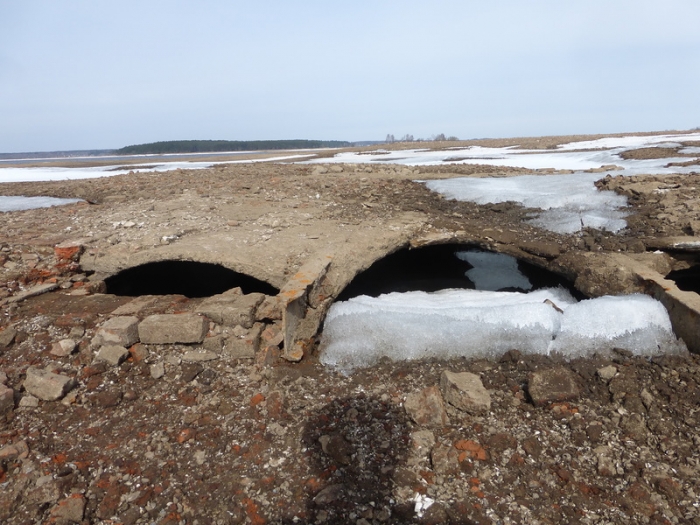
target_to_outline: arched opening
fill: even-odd
[[[456,244],[441,244],[412,249],[403,248],[377,261],[365,271],[357,275],[337,297],[338,302],[362,295],[373,297],[388,293],[416,291],[433,292],[445,289],[477,289],[495,291],[525,291],[562,286],[579,299],[584,296],[574,288],[572,283],[563,277],[547,270],[504,254],[483,251],[474,245]]]
[[[666,275],[666,279],[674,281],[680,290],[700,293],[700,264],[696,264],[686,269],[679,270],[675,270]]]
[[[158,295],[178,294],[191,298],[207,297],[222,293],[232,288],[240,287],[244,294],[258,292],[270,295],[277,295],[280,291],[268,283],[245,274],[237,272],[216,264],[187,261],[178,261],[169,260],[144,264],[124,270],[115,275],[105,279],[107,293],[123,296]]]

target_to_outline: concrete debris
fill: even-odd
[[[617,373],[617,368],[613,365],[608,365],[597,370],[597,374],[601,379],[605,381],[609,381],[614,378]]]
[[[182,356],[182,360],[186,362],[201,362],[212,361],[218,359],[219,357],[217,353],[206,351],[188,351]]]
[[[70,339],[62,339],[52,345],[51,354],[58,357],[66,357],[70,355],[75,351],[77,344],[74,340]]]
[[[86,498],[81,494],[75,493],[57,502],[55,506],[51,509],[50,514],[52,521],[59,523],[81,523],[83,519],[86,503]]]
[[[555,402],[559,402],[575,400],[579,398],[581,392],[575,374],[569,370],[563,367],[558,367],[534,372],[530,375],[528,383],[528,391],[535,405],[540,406]]]
[[[204,339],[208,330],[208,323],[204,317],[196,314],[182,313],[184,314],[159,314],[150,316],[143,320],[138,326],[138,332],[141,342],[146,344],[201,343]]]
[[[45,401],[54,401],[60,399],[75,386],[75,381],[70,377],[52,372],[50,369],[41,369],[34,367],[28,367],[26,374],[26,378],[23,384],[26,391],[38,398]]]
[[[260,338],[263,326],[261,323],[256,323],[248,332],[244,337],[231,337],[226,341],[225,350],[228,355],[236,359],[253,359],[258,351],[260,343]]]
[[[64,261],[77,261],[83,252],[85,247],[83,241],[66,241],[58,244],[54,247],[54,253],[59,262]]]
[[[12,343],[17,335],[17,331],[12,327],[8,327],[0,331],[0,349],[8,348]]]
[[[0,417],[1,417],[10,412],[11,412],[14,407],[14,390],[8,387],[3,384],[0,384]]]
[[[93,347],[97,347],[105,345],[112,344],[128,347],[139,341],[139,337],[138,326],[139,322],[138,318],[133,316],[117,316],[109,319],[99,328],[92,342]]]
[[[95,357],[96,361],[103,361],[113,366],[116,366],[122,363],[129,355],[129,350],[123,346],[117,345],[105,345],[100,348]]]
[[[161,360],[161,362],[154,364],[149,367],[150,374],[153,379],[158,379],[162,378],[165,374],[165,364]]]
[[[404,404],[405,409],[410,418],[418,425],[430,427],[441,427],[450,423],[445,408],[442,396],[437,386],[430,386],[418,392],[408,395]]]
[[[8,302],[13,303],[18,303],[26,299],[47,293],[57,289],[59,285],[55,283],[44,283],[32,287],[26,290],[8,298]]]
[[[260,293],[254,293],[243,295],[236,291],[240,289],[233,289],[221,294],[210,297],[204,300],[197,309],[197,312],[207,316],[208,318],[217,323],[225,326],[232,327],[239,325],[245,328],[251,328],[255,322],[256,318],[256,311],[259,305],[265,300],[266,296]]]
[[[0,461],[11,461],[17,459],[26,459],[29,455],[29,448],[25,440],[21,440],[13,444],[4,446],[5,447],[0,448]]]
[[[491,401],[489,392],[485,389],[479,376],[470,372],[456,373],[448,371],[443,371],[440,381],[440,388],[445,401],[462,411],[472,414],[482,414],[490,411]]]

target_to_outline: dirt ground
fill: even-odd
[[[457,176],[507,176],[528,170],[456,165],[427,168],[358,165],[353,167],[242,163],[203,170],[123,175],[102,179],[1,185],[3,195],[42,195],[83,198],[87,203],[3,214],[0,229],[0,380],[12,392],[0,420],[0,522],[11,524],[50,523],[194,524],[335,523],[363,525],[385,523],[700,523],[700,357],[691,355],[645,359],[622,352],[569,362],[560,358],[522,355],[516,350],[489,360],[389,362],[345,376],[320,365],[312,348],[300,363],[286,363],[268,346],[253,358],[240,359],[223,351],[208,361],[190,361],[187,354],[202,345],[136,343],[120,365],[96,361],[95,332],[120,308],[142,319],[153,314],[195,312],[204,300],[168,295],[137,299],[107,294],[85,268],[112,269],[185,250],[203,261],[228,241],[232,266],[245,264],[240,250],[248,250],[260,264],[250,272],[279,288],[310,256],[332,246],[358,270],[377,253],[417,235],[428,236],[458,231],[478,245],[508,247],[552,269],[559,259],[584,259],[592,253],[622,253],[649,258],[662,238],[700,235],[699,174],[627,179],[601,176],[600,187],[627,195],[631,208],[627,228],[617,234],[588,230],[576,235],[558,235],[523,223],[533,212],[511,203],[481,206],[442,199],[413,180]],[[444,371],[476,373],[490,395],[490,410],[475,415],[444,402],[445,420],[423,420],[407,409],[407,398],[435,395]],[[54,402],[35,398],[23,387],[30,367],[46,368],[71,379],[71,390]],[[531,391],[534,378],[563,370],[571,380],[564,395],[541,399]],[[80,261],[59,259],[54,246],[79,238],[85,249]],[[56,290],[20,301],[12,300],[31,286],[55,283]],[[689,267],[689,258],[664,255],[667,270]],[[67,355],[55,356],[56,342],[72,338],[77,347]],[[207,339],[218,336],[223,328],[212,321]]]

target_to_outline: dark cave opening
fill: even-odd
[[[685,291],[700,293],[700,264],[696,264],[686,269],[679,270],[675,270],[667,274],[665,278],[674,281],[679,289]]]
[[[376,297],[384,293],[416,291],[432,292],[448,288],[467,289],[489,289],[483,286],[479,287],[466,273],[475,266],[456,255],[463,252],[494,253],[481,251],[477,246],[461,244],[443,244],[411,249],[403,248],[375,262],[366,270],[356,276],[340,294],[336,300],[342,301],[361,295]],[[567,289],[579,300],[585,297],[576,289],[571,282],[562,276],[524,261],[514,259],[512,263],[531,284],[531,288],[525,289],[517,286],[495,287],[493,291],[526,291],[544,288],[561,286]],[[504,269],[495,265],[486,271],[498,278],[498,273]],[[502,254],[497,254],[502,260],[509,257]],[[485,268],[481,268],[482,276]]]
[[[177,294],[192,298],[207,297],[222,293],[232,288],[240,287],[244,294],[258,292],[270,295],[277,295],[280,291],[268,283],[245,274],[234,271],[217,264],[186,261],[167,260],[145,264],[124,270],[115,275],[105,279],[106,293],[122,296],[161,295]]]

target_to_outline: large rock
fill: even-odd
[[[86,505],[86,498],[81,494],[75,493],[57,502],[55,506],[51,509],[50,514],[52,520],[57,523],[80,523],[82,522]]]
[[[119,345],[125,347],[130,346],[139,341],[138,322],[138,318],[131,316],[117,316],[109,319],[99,328],[93,341],[93,347],[97,347],[105,345]]]
[[[260,293],[253,293],[245,295],[241,294],[238,289],[234,289],[221,294],[213,296],[204,300],[197,309],[197,312],[207,316],[208,318],[217,323],[225,326],[234,327],[239,325],[245,328],[251,328],[255,322],[257,308],[262,303],[266,296]]]
[[[528,385],[528,391],[532,400],[535,405],[540,406],[550,403],[574,400],[580,396],[580,388],[577,380],[577,376],[571,371],[563,367],[558,367],[534,372],[530,375]]]
[[[23,385],[26,391],[32,395],[45,401],[51,401],[59,399],[72,389],[75,384],[74,380],[67,376],[60,374],[56,374],[49,370],[44,370],[33,367],[29,367],[26,374],[26,378]]]
[[[204,339],[208,330],[208,323],[205,318],[196,314],[161,314],[149,316],[139,324],[138,331],[141,342],[148,344],[201,343]]]
[[[483,385],[479,376],[470,372],[455,373],[448,371],[443,371],[440,381],[440,388],[444,398],[448,403],[459,409],[472,414],[482,414],[490,410],[491,402],[490,395]]]
[[[405,409],[410,418],[419,425],[430,427],[440,427],[449,424],[449,420],[445,410],[444,401],[437,386],[432,386],[415,393],[408,395],[404,404]]]

